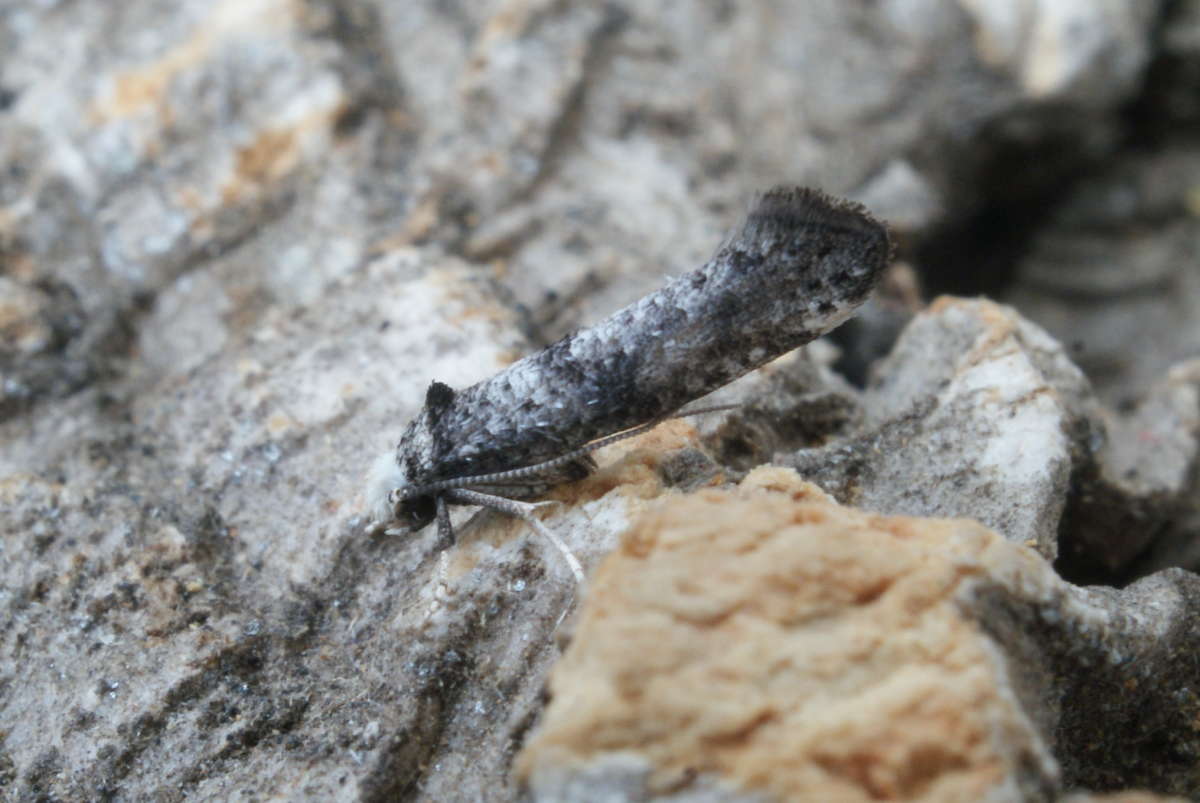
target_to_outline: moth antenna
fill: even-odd
[[[412,498],[475,485],[503,484],[538,475],[574,461],[608,445],[642,434],[656,427],[664,421],[739,408],[741,404],[724,404],[683,411],[598,439],[549,460],[527,466],[485,474],[458,477],[405,488],[401,494],[402,498]]]

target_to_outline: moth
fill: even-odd
[[[520,517],[560,548],[578,579],[583,577],[578,562],[561,541],[532,514],[537,505],[527,502],[559,484],[585,478],[595,467],[591,452],[614,441],[642,432],[677,414],[685,405],[837,327],[866,300],[891,259],[888,228],[859,206],[807,188],[781,187],[765,192],[704,265],[606,318],[518,361],[491,378],[459,391],[433,381],[421,411],[405,428],[395,449],[380,456],[369,473],[367,495],[375,530],[415,531],[437,519],[441,544],[453,542],[448,505],[475,505]]]

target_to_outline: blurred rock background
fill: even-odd
[[[0,0],[0,795],[18,800],[232,799],[503,800],[617,786],[628,797],[743,799],[778,788],[703,760],[661,789],[643,770],[660,755],[617,740],[606,747],[642,770],[572,756],[582,774],[526,754],[559,785],[527,785],[509,771],[543,711],[545,682],[588,598],[523,527],[485,515],[471,521],[442,576],[429,532],[406,538],[363,537],[361,475],[418,408],[430,379],[461,387],[635,299],[706,258],[755,192],[776,183],[810,184],[863,202],[892,225],[899,257],[876,302],[832,338],[725,391],[744,410],[607,454],[615,469],[564,495],[564,510],[547,520],[594,568],[656,497],[667,506],[768,461],[795,468],[844,503],[887,515],[974,517],[1022,551],[980,570],[995,588],[968,618],[997,657],[993,684],[1019,737],[1000,748],[917,766],[915,780],[874,787],[869,770],[838,789],[919,799],[968,788],[1026,800],[1131,789],[1198,796],[1193,569],[1199,565],[1196,455],[1200,330],[1200,4],[1194,0],[940,0],[724,2],[261,0],[101,3]],[[870,769],[885,746],[869,741],[855,761]],[[871,733],[872,721],[856,713],[846,732]],[[814,758],[814,779],[838,772]]]

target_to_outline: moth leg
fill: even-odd
[[[455,540],[455,535],[444,494],[438,494],[435,498],[437,529],[438,540],[437,545],[438,550],[445,550],[452,546]]]
[[[441,608],[444,601],[451,597],[449,589],[450,584],[449,575],[449,550],[441,550],[438,555],[437,567],[435,571],[435,583],[431,601],[427,610],[426,618],[430,618],[437,610]]]
[[[437,541],[434,548],[437,555],[437,563],[434,573],[434,582],[430,600],[423,620],[428,623],[442,607],[446,600],[450,598],[449,560],[450,548],[455,540],[455,534],[450,517],[446,500],[440,494],[435,497],[435,504],[437,531]]]
[[[578,584],[584,584],[584,574],[579,560],[561,539],[534,516],[533,512],[547,503],[530,503],[465,489],[454,489],[445,492],[444,496],[448,502],[478,506],[522,519],[537,533],[551,542],[560,552]]]

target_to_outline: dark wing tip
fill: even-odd
[[[754,204],[747,218],[748,224],[788,231],[822,229],[852,240],[862,249],[880,257],[881,267],[889,263],[894,255],[894,246],[887,226],[859,203],[834,197],[814,188],[794,186],[777,186],[764,193]]]
[[[878,220],[861,204],[829,195],[819,189],[794,186],[778,186],[766,192],[758,199],[750,213],[750,217],[774,217],[789,218],[816,223],[836,223],[853,225],[864,230],[873,229],[887,233],[886,225]]]

